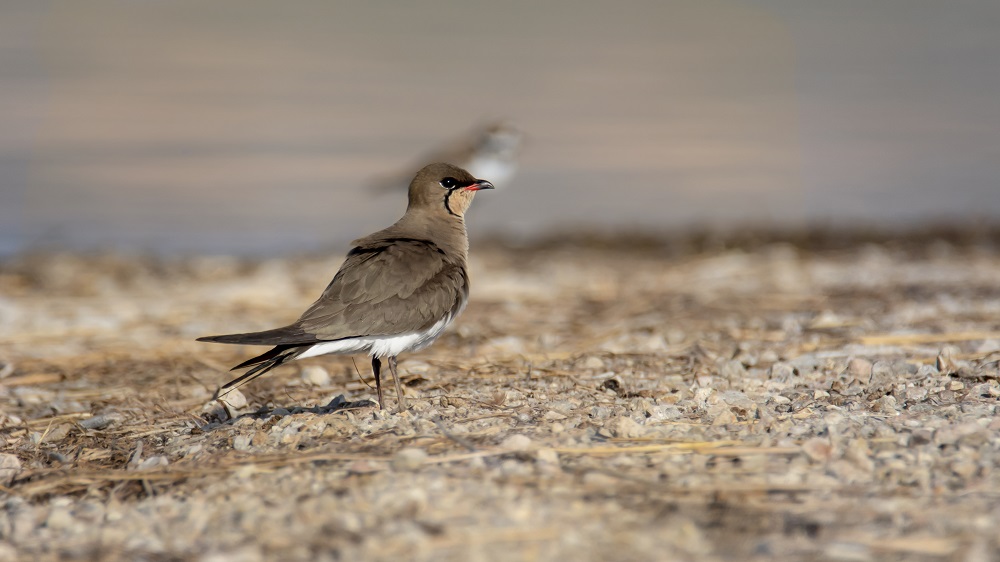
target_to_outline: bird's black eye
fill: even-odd
[[[446,177],[440,181],[440,185],[444,188],[449,189],[456,187],[458,182],[455,178],[450,177]]]

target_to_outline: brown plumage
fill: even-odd
[[[396,371],[396,356],[401,352],[418,350],[431,344],[464,308],[470,291],[466,268],[468,247],[464,216],[477,190],[494,188],[490,182],[477,179],[464,170],[449,164],[439,163],[425,166],[410,183],[407,212],[394,225],[353,242],[346,259],[319,299],[308,308],[297,321],[287,326],[261,332],[204,337],[197,340],[218,343],[275,346],[270,350],[233,368],[254,367],[222,388],[229,389],[245,383],[288,361],[329,353],[348,354],[364,352],[371,355],[380,407],[384,405],[380,381],[381,358],[387,357],[398,395],[400,412],[406,407]]]

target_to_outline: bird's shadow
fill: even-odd
[[[318,415],[324,415],[371,408],[378,408],[378,404],[372,400],[368,399],[357,401],[348,401],[343,394],[337,396],[325,405],[319,405],[311,407],[296,406],[289,408],[279,406],[258,408],[256,411],[244,413],[215,422],[210,422],[201,427],[202,431],[210,431],[232,425],[245,418],[254,419],[266,419],[273,416],[282,417],[303,413],[312,413]],[[225,410],[220,405],[220,409]]]

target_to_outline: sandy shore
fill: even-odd
[[[20,258],[0,265],[0,559],[289,560],[725,560],[991,560],[1000,546],[1000,416],[1000,244],[995,236],[967,240],[900,240],[797,245],[770,240],[747,246],[649,241],[630,251],[621,243],[473,248],[471,304],[437,345],[400,361],[411,409],[401,415],[376,410],[368,360],[327,356],[283,367],[218,403],[212,393],[231,376],[226,370],[259,349],[195,343],[195,336],[272,327],[293,320],[329,281],[342,255],[251,261],[220,257],[161,260],[115,256],[50,255]]]

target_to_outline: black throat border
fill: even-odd
[[[457,217],[461,217],[451,209],[449,200],[451,195],[457,190],[466,188],[476,183],[477,180],[459,182],[456,186],[448,190],[444,201],[445,207],[449,214]]]

